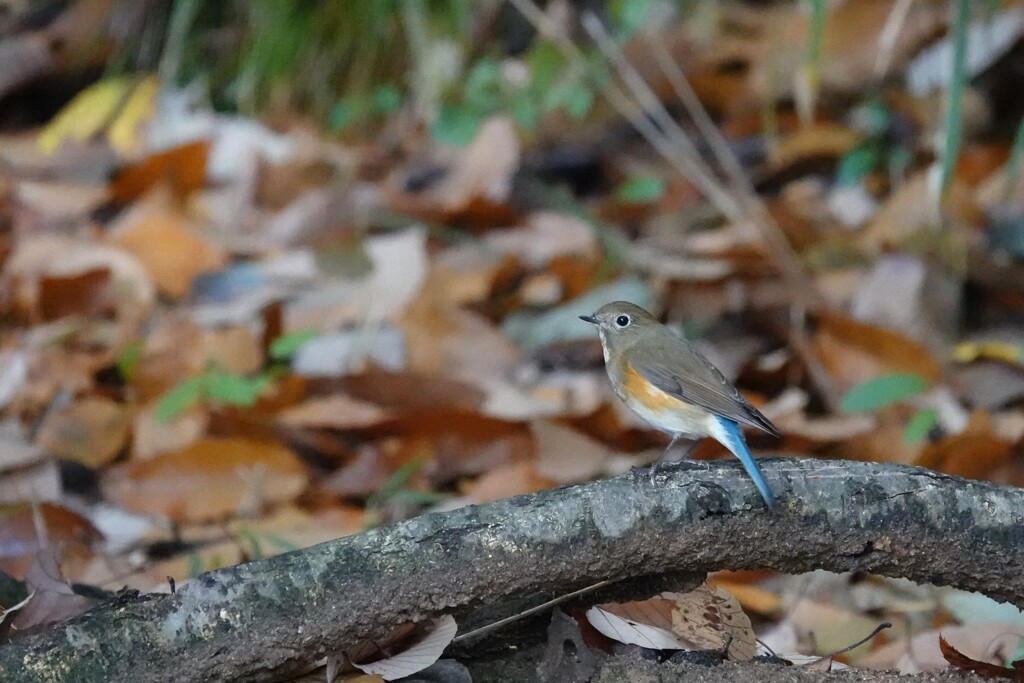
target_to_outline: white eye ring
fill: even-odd
[[[623,328],[629,325],[631,321],[628,315],[620,315],[615,319],[615,323],[619,328]]]

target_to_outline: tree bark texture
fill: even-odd
[[[599,581],[667,572],[702,572],[720,569],[767,568],[793,573],[821,568],[839,572],[857,570],[979,591],[1024,607],[1024,490],[959,479],[919,468],[845,461],[785,458],[761,460],[767,480],[781,501],[769,511],[737,461],[689,464],[667,470],[653,485],[644,474],[634,474],[433,514],[271,558],[210,572],[180,585],[176,595],[123,596],[42,634],[24,637],[0,648],[0,681],[271,681],[306,670],[325,654],[386,633],[392,625],[447,613],[460,617],[474,606],[514,600],[531,594],[568,592]]]

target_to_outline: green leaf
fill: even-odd
[[[175,418],[200,401],[205,393],[206,376],[196,376],[181,382],[164,394],[159,400],[155,408],[155,418],[161,422],[167,422]]]
[[[211,401],[229,405],[242,406],[246,407],[254,405],[259,395],[266,387],[269,381],[267,376],[261,375],[251,378],[217,369],[207,372],[205,385],[206,397]]]
[[[394,86],[386,85],[379,88],[373,95],[371,99],[371,106],[375,113],[380,114],[386,114],[392,112],[400,107],[402,103],[402,97],[400,92]]]
[[[361,108],[351,98],[335,103],[328,116],[328,125],[333,132],[339,132],[358,118],[359,118]]]
[[[641,204],[652,203],[661,197],[665,189],[665,181],[653,176],[639,176],[630,179],[621,184],[615,191],[615,197],[618,202],[625,204]]]
[[[909,150],[901,147],[889,149],[887,165],[889,169],[889,173],[894,177],[899,177],[904,175],[913,160]]]
[[[466,78],[463,94],[464,101],[467,106],[479,112],[492,112],[500,105],[502,76],[500,63],[493,59],[486,58],[478,61],[470,71]]]
[[[259,537],[253,531],[246,527],[242,527],[237,531],[238,543],[240,546],[244,543],[248,544],[249,548],[248,552],[250,560],[255,561],[261,560],[265,557]]]
[[[919,394],[926,390],[928,386],[927,382],[918,375],[906,373],[895,373],[874,378],[851,389],[842,400],[840,409],[850,412],[868,412],[877,410],[890,404],[910,398]]]
[[[609,4],[609,10],[612,18],[618,26],[620,35],[630,36],[645,23],[653,0],[612,0]]]
[[[124,347],[121,352],[116,362],[117,369],[121,377],[126,381],[130,381],[133,376],[144,348],[144,340],[135,340]]]
[[[565,58],[558,47],[551,41],[543,40],[535,43],[528,54],[526,60],[530,76],[531,88],[537,92],[545,92],[554,86],[556,81],[563,71],[565,63]]]
[[[942,143],[940,147],[941,183],[942,196],[945,196],[953,177],[953,173],[959,154],[963,136],[963,118],[962,103],[968,80],[966,64],[971,2],[967,0],[955,0],[951,36],[953,48],[952,71],[946,93]]]
[[[536,129],[540,114],[534,99],[525,89],[521,93],[510,102],[510,113],[520,128],[526,131],[532,131]]]
[[[884,134],[889,125],[891,115],[889,110],[883,102],[879,100],[871,100],[863,105],[859,110],[858,114],[863,118],[865,132],[870,136],[876,137]]]
[[[431,134],[436,142],[461,146],[469,144],[473,139],[482,122],[483,118],[480,114],[473,112],[466,108],[449,106],[443,106],[438,116],[431,126]]]
[[[553,111],[560,108],[564,109],[575,119],[579,119],[586,115],[592,105],[594,95],[592,90],[583,83],[575,82],[563,82],[546,91],[542,98],[542,108],[546,111]]]
[[[594,100],[594,91],[590,88],[583,84],[578,84],[570,88],[565,106],[572,117],[577,120],[582,119],[589,112]]]
[[[366,508],[376,508],[381,506],[403,489],[409,480],[424,464],[422,459],[417,458],[403,465],[390,475],[367,500]]]
[[[299,547],[279,534],[271,533],[266,533],[262,535],[267,541],[276,546],[285,552],[290,552],[299,549]]]
[[[187,576],[190,578],[194,578],[203,572],[202,561],[201,556],[198,550],[193,550],[189,555],[189,559],[187,571]]]
[[[435,505],[447,500],[451,497],[441,492],[424,491],[420,491],[408,489],[401,489],[394,494],[390,500],[405,504],[419,506],[426,506]]]
[[[904,440],[908,443],[912,444],[924,438],[937,422],[938,414],[937,409],[933,408],[928,408],[915,413],[907,425],[904,432]]]
[[[1009,203],[1016,188],[1024,158],[1024,119],[1022,119],[1018,125],[1011,148],[1011,156],[1005,167],[1005,175],[1003,201]]]
[[[271,358],[280,361],[290,360],[293,355],[305,344],[320,334],[315,330],[301,330],[285,334],[277,338],[271,343],[268,351]]]
[[[837,174],[837,184],[843,187],[848,187],[854,185],[875,168],[879,161],[879,156],[877,146],[873,144],[863,144],[848,152],[841,160]]]

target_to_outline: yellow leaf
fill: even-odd
[[[142,77],[126,76],[105,79],[86,88],[61,110],[39,135],[38,144],[41,150],[47,153],[53,153],[67,140],[82,142],[106,130],[107,137],[114,150],[126,157],[137,148],[139,125],[151,116],[155,97],[159,90],[159,81],[154,75]]]
[[[128,155],[136,149],[138,142],[138,135],[140,125],[152,115],[154,101],[159,89],[159,81],[154,75],[144,77],[133,90],[114,121],[110,125],[107,135],[111,145],[115,150],[124,156]]]
[[[134,79],[127,77],[116,77],[100,81],[88,87],[73,98],[40,133],[38,143],[41,150],[47,153],[54,153],[65,140],[84,141],[98,134],[111,119],[118,107],[130,91]]]
[[[1024,349],[1021,345],[1003,342],[964,342],[956,346],[952,355],[957,362],[966,363],[979,359],[996,360],[1014,364],[1024,364]]]

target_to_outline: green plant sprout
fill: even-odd
[[[910,399],[923,393],[928,389],[928,382],[923,378],[913,373],[894,373],[874,378],[852,388],[843,398],[840,405],[841,409],[848,412],[874,412],[892,404]],[[936,408],[927,408],[919,411],[912,416],[904,431],[904,440],[908,443],[913,443],[925,437],[937,422],[938,414]]]
[[[183,380],[170,389],[158,400],[155,410],[155,417],[162,422],[169,422],[196,405],[203,403],[247,408],[254,406],[260,395],[271,386],[283,371],[283,367],[300,347],[318,334],[314,331],[304,330],[283,335],[272,342],[269,349],[269,356],[273,362],[264,370],[251,376],[229,372],[216,363],[212,363],[200,374]],[[132,353],[140,354],[141,349]]]

